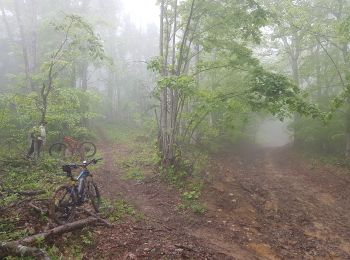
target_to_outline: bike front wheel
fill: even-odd
[[[67,185],[58,188],[55,193],[51,202],[49,212],[50,217],[58,224],[62,225],[73,220],[75,215],[76,207],[77,202],[75,193],[72,191],[72,187]]]
[[[88,157],[86,158],[94,156],[96,153],[96,149],[97,151],[95,144],[91,142],[84,142],[80,144],[78,150],[79,148],[80,153],[83,158]]]
[[[101,198],[99,190],[96,184],[91,180],[90,179],[87,183],[87,188],[86,192],[91,203],[96,213],[98,213],[101,205]]]

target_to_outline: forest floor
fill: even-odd
[[[122,169],[116,162],[116,158],[133,154],[135,148],[131,148],[123,144],[113,144],[106,142],[98,147],[103,150],[104,164],[98,171],[96,179],[104,197],[111,199],[122,198],[132,205],[141,217],[136,219],[131,217],[117,223],[113,228],[99,227],[93,232],[96,234],[94,244],[84,251],[84,256],[88,259],[242,259],[350,259],[350,175],[337,167],[311,164],[306,160],[297,156],[287,148],[264,148],[251,147],[227,149],[213,156],[211,165],[204,174],[205,180],[200,200],[207,210],[204,214],[196,214],[189,210],[179,210],[178,206],[181,202],[181,195],[178,189],[170,186],[148,165],[141,167],[144,175],[143,180],[126,179]]]

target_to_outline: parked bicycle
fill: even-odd
[[[79,154],[82,160],[93,156],[96,154],[96,148],[95,144],[89,141],[80,142],[68,136],[64,136],[63,141],[64,142],[60,142],[52,144],[49,149],[49,154],[54,157],[63,157],[72,156],[76,154]]]
[[[64,185],[58,188],[55,193],[51,204],[49,212],[50,216],[55,222],[59,224],[63,224],[69,222],[73,220],[75,216],[77,207],[84,205],[85,206],[88,204],[92,206],[93,210],[97,213],[101,204],[101,200],[100,193],[97,186],[94,182],[92,173],[88,169],[88,165],[95,164],[103,158],[99,159],[94,159],[89,162],[85,161],[81,164],[67,164],[62,166],[63,170],[71,180],[73,182],[69,185]],[[78,168],[82,169],[78,177],[74,178],[72,174],[72,169],[77,169]]]

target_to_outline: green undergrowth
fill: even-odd
[[[127,170],[131,168],[136,168],[149,167],[155,166],[159,162],[159,158],[155,151],[153,147],[148,146],[144,145],[140,145],[139,148],[134,149],[132,148],[131,147],[132,151],[130,153],[117,156],[116,161],[119,167],[123,170]]]
[[[32,214],[25,201],[29,199],[38,200],[43,200],[51,198],[54,191],[64,180],[64,176],[60,172],[59,161],[48,157],[43,157],[36,161],[10,156],[2,158],[1,162],[0,185],[0,211],[4,212],[0,216],[0,241],[8,241],[20,239],[29,235],[28,229],[25,225],[29,220],[26,218]],[[17,192],[36,191],[40,191],[38,190],[46,192],[45,193],[31,197],[21,195]],[[36,216],[35,219],[38,223],[47,223],[47,216]]]
[[[158,170],[167,183],[177,188],[181,194],[181,204],[177,206],[179,210],[191,210],[196,213],[201,214],[205,213],[205,208],[199,201],[201,193],[204,187],[203,183],[202,172],[208,165],[208,157],[198,149],[187,150],[184,156],[188,159],[182,159],[180,166],[166,169],[159,168],[161,160],[155,144],[155,140],[151,138],[146,134],[144,129],[123,129],[123,127],[113,127],[111,126],[107,128],[108,136],[118,143],[125,145],[128,151],[116,155],[116,163],[122,171],[122,180],[129,180],[143,181],[146,177],[147,171],[151,168],[156,171]]]
[[[145,176],[140,167],[133,167],[126,170],[122,177],[123,180],[130,180],[143,181],[145,178]]]
[[[116,156],[116,162],[118,166],[123,172],[123,180],[134,180],[141,181],[145,179],[146,172],[145,171],[146,169],[151,170],[155,168],[159,162],[159,158],[157,153],[155,147],[148,143],[139,143],[137,144],[133,143],[128,146],[131,152],[124,154]]]
[[[181,195],[181,203],[176,207],[180,210],[191,210],[197,214],[204,214],[206,210],[204,206],[200,201],[200,197],[202,192],[204,188],[203,177],[203,171],[208,167],[209,163],[208,156],[201,152],[197,150],[193,150],[190,156],[187,156],[187,160],[183,159],[177,167],[170,167],[166,169],[160,169],[162,174],[162,175],[169,184],[175,187],[180,191]]]
[[[124,146],[125,147],[120,149],[126,149],[126,151],[121,153],[116,153],[115,161],[119,168],[122,170],[123,174],[122,179],[127,180],[133,180],[142,181],[145,177],[144,167],[152,168],[159,163],[159,158],[156,151],[156,147],[154,145],[154,141],[147,130],[143,128],[137,127],[132,127],[124,125],[115,125],[111,124],[104,128],[105,134],[108,139],[113,142]]]
[[[0,178],[0,212],[4,212],[0,216],[0,241],[14,241],[28,236],[33,234],[33,226],[45,226],[49,220],[47,215],[41,215],[29,208],[26,202],[29,198],[39,202],[52,198],[54,192],[61,184],[65,184],[70,181],[63,172],[61,167],[65,162],[45,156],[37,160],[29,160],[11,155],[3,158],[0,162],[1,167]],[[46,243],[38,241],[37,246],[46,250],[52,259],[65,259],[64,255],[74,256],[73,260],[82,258],[81,252],[84,245],[76,245],[72,246],[70,237],[62,236],[65,244],[60,250],[54,246],[47,245]],[[45,193],[31,197],[20,195],[15,192],[32,191],[37,191],[42,189]],[[89,233],[78,232],[79,240],[82,243],[88,243],[89,239]],[[30,258],[19,258],[9,257],[5,259],[32,259]],[[75,158],[70,158],[68,162],[73,162]]]
[[[137,212],[133,206],[123,199],[117,199],[113,201],[109,200],[104,200],[102,201],[101,214],[104,218],[108,219],[112,223],[120,221],[124,218],[127,217],[131,217],[137,220],[139,220],[143,218],[142,214]]]
[[[6,158],[6,163],[3,162],[1,176],[1,187],[2,197],[0,201],[0,207],[7,207],[10,203],[19,199],[19,195],[14,192],[21,191],[43,190],[47,192],[40,197],[50,197],[58,184],[64,180],[64,176],[61,173],[59,161],[48,157],[44,157],[37,161],[33,161],[13,158]]]
[[[18,227],[21,221],[21,219],[20,215],[16,213],[10,216],[4,216],[0,217],[0,241],[8,241],[17,240],[25,237],[29,235],[28,234],[27,230],[23,229],[18,229]]]
[[[139,127],[129,126],[125,124],[118,124],[120,125],[112,124],[106,124],[103,129],[104,133],[103,133],[106,138],[114,143],[129,144],[133,143],[135,140],[140,139],[148,141],[150,138],[145,129]]]
[[[92,227],[87,227],[79,231],[72,233],[68,233],[64,235],[61,239],[60,243],[59,248],[55,245],[50,247],[46,247],[46,250],[51,258],[51,259],[55,260],[66,259],[84,259],[84,252],[86,247],[93,247],[95,244],[95,237],[97,235]]]
[[[194,213],[199,214],[204,214],[206,209],[205,208],[199,201],[203,188],[203,183],[197,180],[195,182],[188,184],[185,190],[186,191],[183,191],[181,196],[182,202],[178,205],[178,209],[181,210],[191,209]]]
[[[305,159],[306,158],[309,164],[310,168],[311,169],[315,169],[319,167],[327,165],[339,167],[345,169],[350,173],[350,158],[346,158],[345,156],[341,156],[339,155],[337,156],[326,154],[317,153],[303,150],[297,149],[297,154],[301,157]]]
[[[90,227],[87,227],[79,231],[72,233],[67,233],[60,237],[58,241],[55,242],[59,245],[53,244],[47,244],[43,241],[38,241],[32,246],[45,250],[51,260],[55,260],[70,259],[79,260],[84,259],[84,252],[86,247],[93,247],[95,243],[95,236],[99,235]],[[3,259],[8,260],[34,260],[37,258],[31,257],[15,257],[9,256]]]

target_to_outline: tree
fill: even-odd
[[[322,150],[327,151],[334,142],[335,135],[338,142],[335,146],[342,146],[342,142],[347,144],[343,149],[348,157],[350,146],[350,130],[348,121],[349,115],[346,108],[348,88],[348,82],[346,76],[348,72],[348,42],[344,36],[349,7],[348,1],[341,0],[337,1],[310,0],[297,2],[285,1],[260,1],[271,10],[272,16],[270,28],[270,36],[274,39],[281,39],[280,43],[274,40],[281,54],[277,57],[283,58],[283,50],[290,56],[290,66],[293,71],[288,71],[299,85],[309,92],[309,101],[318,103],[325,111],[329,111],[328,119],[332,119],[327,126],[320,127],[320,122],[297,118],[294,123],[294,131],[297,138],[310,145],[311,139],[314,144],[321,144]],[[285,65],[279,68],[287,68]],[[340,128],[344,128],[341,134]],[[338,128],[333,126],[338,124]]]
[[[102,45],[99,38],[94,33],[90,25],[85,22],[81,17],[74,15],[68,15],[64,17],[63,22],[59,24],[55,24],[55,30],[63,35],[63,39],[56,49],[49,57],[49,60],[42,65],[41,74],[44,76],[40,93],[40,98],[38,101],[38,107],[41,113],[41,121],[45,121],[48,107],[48,98],[54,87],[55,80],[60,73],[73,63],[74,59],[77,55],[81,55],[81,53],[88,53],[89,56],[95,59],[104,59],[104,53]]]
[[[302,113],[316,116],[318,109],[305,103],[302,98],[298,87],[289,82],[287,78],[265,71],[259,64],[258,60],[254,58],[251,50],[246,47],[247,43],[260,43],[260,28],[267,22],[267,14],[256,1],[223,1],[217,2],[192,0],[179,3],[175,1],[160,1],[160,58],[151,62],[149,67],[159,72],[158,87],[156,93],[160,101],[160,115],[158,119],[158,127],[159,131],[158,140],[159,148],[162,158],[162,166],[167,167],[179,165],[178,154],[182,154],[181,149],[181,144],[190,142],[199,126],[208,116],[212,112],[219,109],[233,109],[227,113],[235,114],[238,102],[242,108],[248,105],[254,110],[261,108],[283,117],[289,115],[290,111],[297,111]],[[217,81],[209,89],[205,89],[210,83],[206,80],[212,71],[226,77],[232,74],[232,79],[241,83],[241,85],[230,83],[223,89]],[[185,103],[188,108],[189,116],[184,111]],[[200,62],[197,60],[200,54]]]

